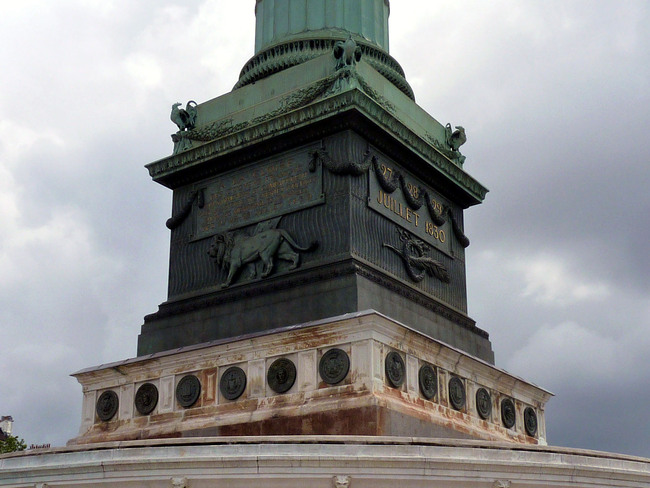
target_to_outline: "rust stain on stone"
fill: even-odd
[[[271,418],[259,421],[220,426],[219,435],[237,436],[248,435],[377,435],[378,416],[377,407],[362,407],[356,408],[313,413],[292,417],[281,417]]]
[[[201,384],[201,394],[198,402],[199,406],[214,404],[216,400],[217,392],[216,394],[218,368],[215,367],[201,370],[197,375]]]
[[[180,420],[182,416],[182,412],[170,412],[166,413],[160,413],[149,416],[149,422],[153,424],[157,423],[161,423],[172,422],[178,420]]]
[[[400,390],[387,387],[374,394],[364,390],[355,390],[352,384],[312,391],[308,394],[298,393],[255,399],[248,399],[200,407],[196,406],[180,411],[137,418],[129,420],[96,424],[88,433],[77,439],[76,443],[91,443],[118,440],[206,435],[385,435],[478,438],[530,444],[538,444],[537,440],[524,435],[514,435],[499,426],[485,421],[478,421],[468,414],[448,408],[434,402],[426,401]]]

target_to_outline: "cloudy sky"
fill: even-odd
[[[491,190],[484,204],[467,211],[469,314],[491,334],[497,365],[556,393],[546,409],[549,443],[650,456],[650,424],[646,413],[650,399],[650,260],[648,256],[650,200],[650,5],[647,1],[393,0],[391,7],[391,54],[402,64],[419,104],[441,122],[464,126],[468,134],[465,169]],[[171,192],[151,181],[143,165],[172,153],[170,104],[191,99],[201,102],[230,91],[254,47],[254,2],[217,0],[0,0],[0,52],[4,70],[0,78],[0,275],[0,415],[14,415],[14,432],[30,443],[61,445],[76,435],[80,422],[81,388],[68,374],[89,366],[134,356],[142,317],[165,299],[169,233],[163,224],[170,214]]]

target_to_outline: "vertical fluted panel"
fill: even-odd
[[[301,210],[288,212],[281,217],[278,227],[284,230],[302,247],[308,247],[313,241],[318,241],[318,248],[313,251],[299,253],[302,266],[325,264],[349,256],[349,223],[347,217],[349,213],[349,177],[334,175],[319,165],[316,171],[322,172],[322,192],[325,196],[325,202]],[[212,240],[210,236],[198,239],[192,238],[195,215],[190,214],[180,225],[172,230],[171,243],[168,296],[171,301],[184,295],[201,291],[218,290],[226,277],[226,271],[220,268],[208,254]],[[175,190],[172,207],[172,215],[179,215],[196,185],[192,184]],[[274,265],[273,275],[288,271],[291,263],[278,259]],[[257,223],[236,230],[252,235]],[[306,167],[309,162],[309,152],[304,150],[300,155]],[[198,211],[196,201],[192,209],[193,214]],[[265,209],[260,205],[260,221]]]
[[[362,36],[388,52],[388,22],[389,8],[387,0],[257,0],[256,9],[256,36],[255,49],[257,53],[269,46],[277,43],[290,36],[294,36],[305,33],[303,37],[309,37],[308,31],[314,31],[326,29],[340,29]]]
[[[306,3],[300,2],[295,2],[292,6],[288,13],[289,20],[288,25],[289,32],[295,33],[305,29],[307,24],[307,13],[308,7]]]
[[[410,278],[402,258],[383,244],[402,249],[398,224],[369,206],[369,178],[377,178],[371,166],[370,173],[348,174],[330,171],[321,162],[316,170],[322,172],[322,191],[325,196],[325,202],[301,210],[286,212],[277,227],[285,230],[303,247],[318,240],[318,249],[313,252],[300,252],[302,266],[319,266],[355,256],[427,295],[433,296],[460,310],[466,311],[465,250],[448,226],[448,237],[451,247],[446,253],[431,245],[427,246],[427,256],[442,263],[449,273],[451,282],[447,283],[429,275],[417,283]],[[174,299],[189,293],[219,288],[227,273],[208,256],[211,238],[192,239],[192,215],[172,231],[169,282],[169,298]],[[333,166],[352,163],[362,165],[368,151],[395,170],[404,171],[397,162],[378,152],[361,137],[350,131],[344,131],[311,146],[325,148]],[[173,215],[179,214],[191,195],[193,184],[174,191]],[[290,263],[277,259],[273,275],[289,271]],[[451,205],[455,220],[462,229],[464,215],[459,207]],[[309,162],[309,151],[298,151],[306,166]],[[256,224],[237,230],[252,233]],[[426,208],[419,210],[424,219]],[[260,208],[260,220],[265,208]]]
[[[316,30],[321,28],[322,19],[325,14],[325,5],[328,0],[313,0],[309,2],[309,8],[307,8],[307,30]]]
[[[385,243],[401,249],[397,225],[367,207],[367,200],[353,196],[351,206],[352,250],[353,254],[375,265],[404,282],[408,283],[416,289],[435,297],[461,310],[466,310],[466,284],[464,263],[457,259],[453,259],[432,246],[428,247],[428,256],[441,262],[450,273],[450,283],[445,283],[431,276],[427,276],[420,282],[413,282],[409,277],[403,260],[394,252],[382,245]]]
[[[275,6],[273,14],[273,37],[278,38],[286,37],[290,33],[289,28],[289,17],[290,9],[289,0],[274,0]],[[291,7],[295,7],[293,4]]]
[[[446,283],[428,274],[421,282],[415,282],[409,277],[403,260],[394,252],[383,245],[388,244],[401,250],[403,244],[399,238],[399,225],[369,207],[369,178],[376,178],[371,167],[370,173],[351,179],[351,253],[361,258],[422,292],[435,297],[462,311],[466,311],[466,277],[463,248],[452,235],[447,236],[451,244],[451,254],[445,254],[431,245],[427,246],[427,256],[443,264],[450,276],[450,282]],[[370,147],[371,153],[379,156],[380,160],[396,170],[403,171],[398,163]],[[350,142],[352,154],[359,154],[361,147],[364,151],[367,147],[361,138],[354,136]],[[454,217],[462,228],[462,210],[453,206]],[[420,212],[424,218],[426,209],[422,208]]]

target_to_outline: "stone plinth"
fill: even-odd
[[[74,486],[78,488],[96,487],[203,488],[241,488],[253,486],[272,488],[385,488],[397,486],[404,488],[537,488],[542,487],[645,488],[650,485],[650,460],[600,452],[526,445],[516,446],[485,441],[439,440],[416,438],[363,438],[344,436],[324,437],[285,437],[168,439],[99,444],[92,447],[37,451],[0,456],[0,487]]]
[[[530,444],[546,444],[544,407],[551,394],[502,370],[373,311],[367,311],[231,339],[211,342],[87,369],[74,374],[83,387],[83,409],[80,433],[70,444],[84,444],[119,440],[216,435],[337,434],[476,438]],[[277,364],[290,364],[296,369],[278,369]],[[140,389],[146,384],[147,397]],[[157,401],[151,401],[155,389]]]

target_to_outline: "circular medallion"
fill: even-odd
[[[178,404],[185,408],[191,407],[199,398],[201,390],[201,385],[199,379],[193,375],[187,375],[182,378],[177,385],[176,390],[176,397]]]
[[[286,358],[279,358],[273,362],[269,368],[267,375],[267,381],[271,389],[277,393],[286,393],[293,385],[296,378],[296,368],[293,362]]]
[[[537,416],[534,409],[528,406],[524,411],[524,423],[525,429],[528,435],[532,437],[536,436],[538,425],[537,420]]]
[[[418,376],[420,390],[422,394],[426,399],[430,399],[436,396],[437,390],[437,380],[436,373],[434,369],[431,365],[425,364],[420,368]]]
[[[491,404],[491,397],[488,391],[484,388],[479,388],[476,393],[476,405],[477,411],[480,417],[485,420],[490,417],[492,405]]]
[[[510,428],[514,427],[516,418],[515,407],[514,403],[511,399],[507,398],[502,401],[501,406],[501,416],[503,424],[506,428]]]
[[[246,374],[240,367],[232,366],[227,369],[221,376],[219,387],[222,394],[227,400],[234,400],[240,397],[244,392],[246,385]]]
[[[111,390],[107,390],[102,393],[99,397],[96,404],[96,411],[97,415],[101,421],[108,421],[112,419],[117,412],[119,404],[118,396],[115,392]]]
[[[449,380],[449,396],[452,407],[457,410],[461,410],[465,406],[466,397],[464,385],[461,379],[455,376]]]
[[[159,395],[157,387],[151,383],[145,383],[138,388],[135,397],[135,405],[138,412],[143,415],[148,415],[154,410],[157,404]]]
[[[385,372],[389,382],[393,387],[398,388],[403,384],[405,377],[405,367],[403,359],[398,352],[394,351],[388,353],[385,360]]]
[[[350,361],[346,352],[340,349],[335,348],[327,351],[322,357],[319,363],[319,372],[322,379],[329,384],[336,384],[342,381],[347,375],[349,371]]]

